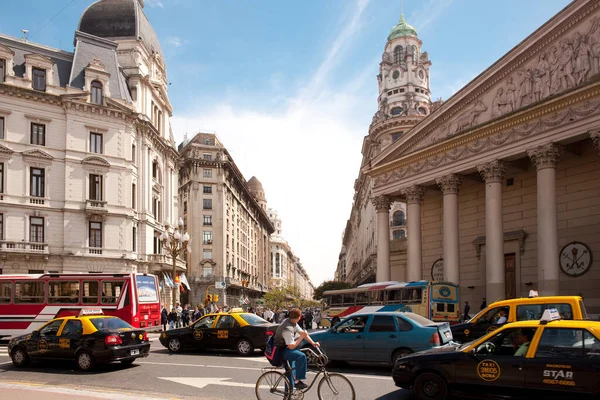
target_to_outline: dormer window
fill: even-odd
[[[37,68],[32,68],[32,76],[33,88],[34,90],[45,91],[46,89],[46,70]]]
[[[91,102],[95,104],[102,105],[103,103],[103,84],[98,81],[93,81],[91,84]]]

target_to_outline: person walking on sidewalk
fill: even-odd
[[[161,323],[163,326],[163,331],[166,331],[167,329],[168,317],[168,312],[164,304],[162,305],[161,316]]]

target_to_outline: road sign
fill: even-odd
[[[216,281],[215,284],[215,288],[218,289],[226,289],[226,282],[224,281]]]

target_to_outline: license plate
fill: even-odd
[[[131,354],[132,356],[134,355],[138,355],[140,354],[140,350],[138,349],[134,350],[131,350]]]
[[[451,338],[451,332],[447,332],[449,331],[445,332],[445,337],[449,339]]]

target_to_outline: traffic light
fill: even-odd
[[[214,302],[218,302],[219,298],[218,294],[216,294],[213,296]]]
[[[213,301],[212,296],[213,295],[209,294],[207,296],[209,302],[212,302]]]

